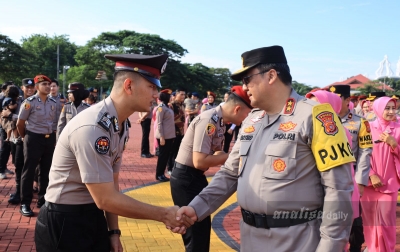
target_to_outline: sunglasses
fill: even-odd
[[[245,85],[248,85],[250,82],[252,78],[253,77],[257,75],[266,73],[270,71],[271,70],[273,69],[271,69],[269,70],[261,71],[261,72],[248,76],[247,76],[242,79],[242,83]],[[281,73],[277,71],[277,74]]]

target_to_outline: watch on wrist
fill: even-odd
[[[109,230],[108,233],[109,236],[116,234],[120,236],[121,236],[121,230],[117,229],[113,230]]]

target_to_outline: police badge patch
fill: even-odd
[[[110,141],[108,137],[102,136],[103,137],[99,137],[95,142],[95,149],[98,153],[103,155],[108,153],[107,152],[109,151],[110,147]]]
[[[324,112],[319,113],[316,117],[316,119],[317,119],[321,122],[324,129],[324,132],[328,135],[332,135],[332,136],[336,135],[337,132],[338,134],[338,128],[335,121],[334,122],[334,117],[333,113],[324,111]]]

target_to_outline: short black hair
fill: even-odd
[[[171,95],[167,93],[160,93],[159,96],[159,100],[165,104],[167,105],[169,102],[170,101],[170,97]]]
[[[14,85],[9,85],[4,93],[5,97],[15,98],[19,97],[20,92],[19,91],[18,87],[17,87]]]
[[[97,100],[95,96],[91,94],[88,96],[88,99],[94,102],[98,101]]]
[[[51,83],[54,83],[52,82],[56,83],[57,86],[59,86],[59,82],[55,79],[51,79]]]
[[[229,92],[229,96],[226,102],[227,103],[232,103],[236,105],[239,104],[244,105],[248,107],[248,106],[239,96],[234,94],[234,93]]]
[[[176,93],[183,92],[187,93],[186,92],[186,90],[182,88],[177,88],[176,91]]]
[[[284,63],[275,63],[271,64],[261,64],[255,67],[261,72],[266,72],[272,69],[277,70],[275,71],[279,72],[278,77],[285,85],[291,86],[292,82],[292,77],[290,73],[290,69],[288,65]]]
[[[191,98],[192,94],[192,92],[187,92],[186,95],[187,97]]]

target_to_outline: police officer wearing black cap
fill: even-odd
[[[116,62],[113,87],[109,97],[80,113],[66,125],[59,137],[55,151],[49,177],[50,181],[47,189],[45,206],[41,208],[36,224],[35,235],[36,251],[122,251],[122,246],[119,237],[121,233],[118,227],[118,215],[131,218],[156,220],[178,229],[182,233],[193,221],[188,219],[176,220],[177,207],[162,208],[143,203],[121,193],[118,187],[118,178],[125,146],[129,138],[128,117],[136,111],[148,112],[153,101],[157,97],[161,74],[164,72],[168,56],[164,55],[151,56],[131,54],[107,55],[105,57]]]
[[[364,187],[368,185],[369,179],[369,174],[371,166],[370,161],[372,153],[372,149],[373,145],[372,140],[372,136],[370,130],[369,122],[359,115],[352,113],[349,108],[350,96],[350,85],[333,85],[328,88],[328,91],[338,94],[341,98],[342,102],[342,106],[339,115],[343,126],[347,128],[352,137],[352,151],[356,161],[354,165],[355,171],[355,180],[358,185],[359,192],[361,197],[364,191]],[[360,212],[360,216],[354,219],[349,239],[350,247],[350,252],[361,251],[362,244],[364,243],[363,226]]]
[[[57,127],[57,141],[59,136],[66,125],[69,121],[79,113],[84,110],[91,106],[83,102],[89,95],[89,90],[85,89],[84,85],[78,82],[70,83],[67,91],[68,97],[70,102],[66,103],[63,108],[61,112]]]
[[[0,126],[0,135],[1,139],[0,156],[0,179],[7,179],[7,175],[5,174],[14,174],[14,172],[13,172],[7,168],[7,164],[10,154],[10,142],[4,140],[7,138],[7,134],[5,130]],[[2,104],[4,99],[5,98],[4,93],[8,86],[15,84],[11,81],[6,81],[8,82],[3,83],[1,87],[2,92],[0,94],[0,104]]]
[[[23,143],[19,138],[17,141],[10,141],[11,152],[13,156],[14,166],[15,164],[15,181],[16,179],[15,193],[10,194],[10,199],[7,201],[11,204],[19,204],[21,200],[21,175],[24,164],[24,160]],[[21,109],[21,104],[24,100],[28,98],[34,94],[35,90],[34,80],[30,78],[26,78],[22,80],[22,87],[21,87],[24,96],[17,99],[18,106],[15,112],[16,113],[12,113],[8,110],[2,112],[2,117],[7,117],[17,122],[19,112]],[[1,159],[0,162],[4,162]]]

